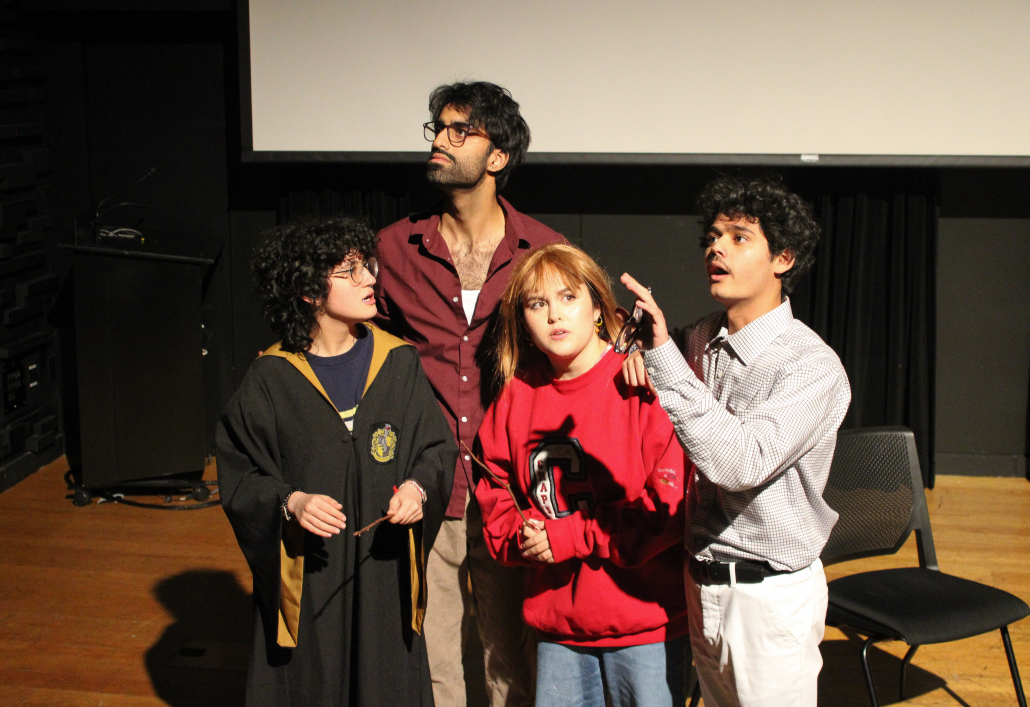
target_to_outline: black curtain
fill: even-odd
[[[409,215],[409,198],[406,193],[399,196],[389,195],[377,190],[373,191],[352,190],[347,192],[342,192],[332,189],[324,189],[320,191],[310,190],[292,191],[280,199],[278,219],[280,225],[301,218],[326,219],[337,216],[346,215],[365,218],[374,230],[378,230]]]
[[[799,284],[791,298],[794,314],[815,330],[839,354],[851,382],[852,402],[842,428],[903,424],[914,431],[925,486],[934,486],[936,266],[938,181],[933,171],[874,171],[804,176],[808,184],[793,185],[811,200],[823,230],[815,264],[809,276]]]

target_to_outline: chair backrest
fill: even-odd
[[[907,540],[912,531],[916,531],[920,565],[932,569],[937,567],[925,496],[913,433],[905,427],[878,427],[839,431],[830,475],[822,497],[840,516],[821,555],[824,565],[857,558],[896,553]]]

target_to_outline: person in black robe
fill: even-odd
[[[267,323],[282,339],[255,361],[221,417],[216,436],[218,477],[222,505],[254,576],[255,634],[245,702],[250,706],[433,706],[433,694],[421,627],[426,604],[425,559],[439,529],[451,486],[457,448],[413,347],[367,323],[374,315],[375,235],[364,225],[350,218],[278,228],[255,256],[254,269]],[[386,516],[385,520],[357,537],[354,532]]]

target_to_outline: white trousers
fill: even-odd
[[[686,585],[691,642],[705,707],[817,707],[817,681],[822,662],[819,646],[824,634],[827,605],[827,585],[821,562],[817,559],[810,567],[788,574],[772,576],[757,584],[700,585],[687,569]]]

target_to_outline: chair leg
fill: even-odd
[[[899,699],[904,700],[906,678],[907,668],[910,663],[913,656],[920,646],[918,645],[911,645],[903,660],[901,668],[900,676]]]
[[[691,697],[689,707],[697,707],[700,701],[701,695],[700,681],[699,679],[695,682]]]
[[[1027,707],[1027,703],[1014,654],[1010,637],[1007,626],[1003,626],[1000,630],[1002,636],[1007,658],[1017,697],[1020,707]]]
[[[862,665],[866,682],[867,689],[872,707],[879,707],[876,696],[870,669],[868,663],[867,653],[869,648],[875,643],[882,639],[876,636],[870,636],[864,643],[860,655]]]

